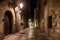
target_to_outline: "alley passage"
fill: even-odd
[[[14,34],[9,35],[5,37],[4,36],[4,40],[53,40],[48,37],[47,36],[45,33],[39,32],[39,29],[38,28],[34,28],[32,29],[28,28],[24,30]]]

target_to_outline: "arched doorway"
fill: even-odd
[[[12,32],[12,13],[10,11],[6,11],[4,17],[4,32],[5,36],[11,34]]]

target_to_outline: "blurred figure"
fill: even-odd
[[[29,38],[33,38],[33,33],[34,29],[33,31],[34,25],[33,23],[30,18],[28,22],[29,28],[29,35],[28,33]]]

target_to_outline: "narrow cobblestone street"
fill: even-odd
[[[32,31],[34,31],[32,37],[31,35],[31,39],[29,36],[29,32],[30,32],[29,28],[28,28],[23,31],[21,31],[17,33],[11,35],[7,37],[4,37],[4,40],[53,40],[51,38],[47,37],[48,36],[44,33],[39,33],[38,31],[34,30]]]

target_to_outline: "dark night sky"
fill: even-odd
[[[36,8],[37,4],[37,0],[30,0],[31,10],[31,17],[34,18],[34,8]]]

